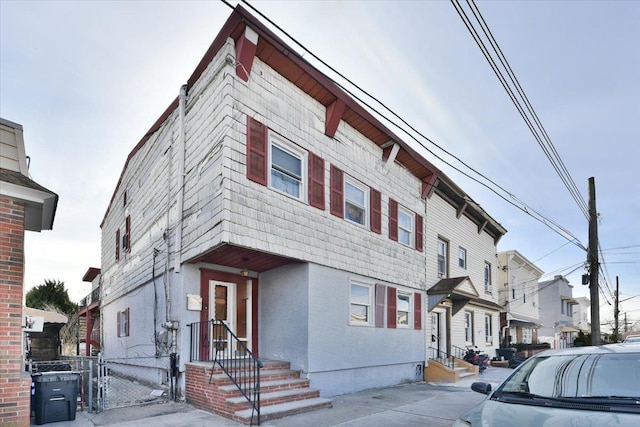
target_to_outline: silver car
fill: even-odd
[[[620,343],[595,347],[589,346],[547,351],[534,356],[521,365],[502,383],[494,391],[488,383],[477,382],[472,384],[472,390],[489,395],[483,402],[466,413],[454,423],[454,427],[482,426],[501,427],[520,427],[635,426],[640,426],[640,345]]]
[[[640,335],[628,335],[624,340],[623,342],[626,343],[634,342],[636,343],[640,343]]]

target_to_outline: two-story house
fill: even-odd
[[[544,272],[515,249],[498,253],[498,287],[499,303],[503,308],[500,321],[501,341],[501,347],[511,347],[513,343],[524,343],[528,344],[537,343],[538,337],[538,329],[541,325],[539,317],[539,310],[540,304],[539,297],[538,282]]]
[[[427,203],[427,216],[425,236],[428,307],[431,338],[428,353],[430,359],[442,359],[449,356],[463,357],[465,350],[471,347],[492,355],[499,346],[499,320],[498,289],[496,285],[497,259],[497,243],[507,231],[446,176],[440,176]]]
[[[506,232],[440,171],[239,5],[233,12],[174,101],[129,154],[102,223],[101,308],[104,357],[118,362],[116,370],[150,381],[175,383],[177,392],[195,404],[234,417],[210,390],[217,377],[197,369],[219,357],[244,360],[256,355],[263,361],[283,361],[323,397],[421,379],[427,351],[431,346],[431,320],[427,318],[427,289],[434,290],[450,279],[457,281],[429,311],[442,312],[443,345],[476,343],[482,347],[497,345],[497,294],[493,289],[496,265],[495,243]],[[440,275],[439,239],[469,249],[468,265],[445,262],[447,273]]]
[[[555,349],[571,346],[577,334],[581,330],[575,325],[574,312],[574,307],[579,303],[573,298],[572,291],[573,287],[565,277],[561,275],[557,275],[551,280],[538,282],[539,302],[539,318],[542,326],[538,331],[538,341],[548,343]]]
[[[586,334],[591,332],[590,311],[591,304],[589,299],[586,297],[576,297],[575,300],[578,303],[574,306],[573,319],[574,325]]]

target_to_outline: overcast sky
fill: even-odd
[[[89,267],[100,267],[100,225],[128,153],[175,98],[232,10],[218,1],[0,1],[0,117],[23,125],[31,178],[60,196],[53,231],[26,234],[26,291],[50,278],[63,281],[75,302],[91,291],[81,278]],[[294,2],[259,1],[251,3],[304,46],[374,96],[431,140],[504,188],[533,210],[569,231],[584,247],[588,245],[588,221],[562,182],[494,74],[450,1]],[[603,322],[611,319],[612,292],[618,275],[623,310],[631,321],[640,318],[640,282],[640,174],[638,165],[640,160],[640,1],[481,1],[477,5],[575,183],[584,201],[588,201],[588,179],[595,176],[600,243],[604,256],[601,302]],[[498,251],[516,249],[546,273],[542,280],[567,273],[575,296],[589,296],[588,288],[580,284],[585,251],[433,156],[407,137],[425,156],[444,171],[509,232],[498,244]],[[343,81],[306,53],[304,57],[336,80]],[[418,138],[426,147],[442,156],[430,143]],[[442,158],[469,172],[450,157]],[[300,53],[304,50],[285,38]]]

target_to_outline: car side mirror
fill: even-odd
[[[492,389],[491,384],[483,382],[475,382],[471,384],[471,389],[476,392],[488,395],[491,391]]]

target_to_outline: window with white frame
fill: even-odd
[[[397,312],[397,326],[403,326],[407,327],[412,325],[412,315],[411,306],[412,308],[411,299],[411,294],[403,292],[397,292],[397,304],[396,308]]]
[[[491,265],[490,263],[485,261],[484,272],[484,278],[485,292],[490,293],[492,293],[493,289],[492,290]]]
[[[398,214],[398,241],[403,244],[409,246],[413,247],[414,231],[414,216],[412,213],[401,207],[399,207]]]
[[[458,254],[458,263],[460,268],[466,269],[467,267],[467,252],[465,248],[459,247]]]
[[[438,277],[442,278],[446,277],[447,273],[447,263],[448,243],[444,240],[438,238],[437,247],[438,245],[437,260]]]
[[[130,314],[129,308],[124,310],[117,313],[117,337],[124,337],[129,336],[129,323],[130,325],[129,312]]]
[[[512,285],[511,291],[512,293],[512,300],[516,300],[517,294],[517,289],[518,283],[517,278],[514,274],[511,281]]]
[[[368,212],[369,188],[362,185],[347,177],[345,177],[344,190],[344,199],[345,203],[344,218],[357,224],[365,226],[367,225]]]
[[[523,287],[522,291],[523,297],[523,303],[526,303],[526,291],[524,283],[523,282]]]
[[[473,313],[468,311],[464,313],[465,317],[465,342],[468,344],[473,344],[474,340],[473,333]]]
[[[485,317],[485,339],[486,343],[491,344],[493,339],[492,334],[492,317],[490,314],[486,314]]]
[[[361,283],[351,283],[350,288],[350,324],[355,325],[371,325],[373,321],[373,286]]]
[[[528,327],[523,327],[522,330],[522,337],[523,343],[527,344],[531,344],[532,342],[532,329]]]
[[[306,152],[270,133],[269,137],[270,145],[270,159],[269,166],[270,170],[269,179],[269,186],[288,195],[297,199],[304,200],[306,192]]]

